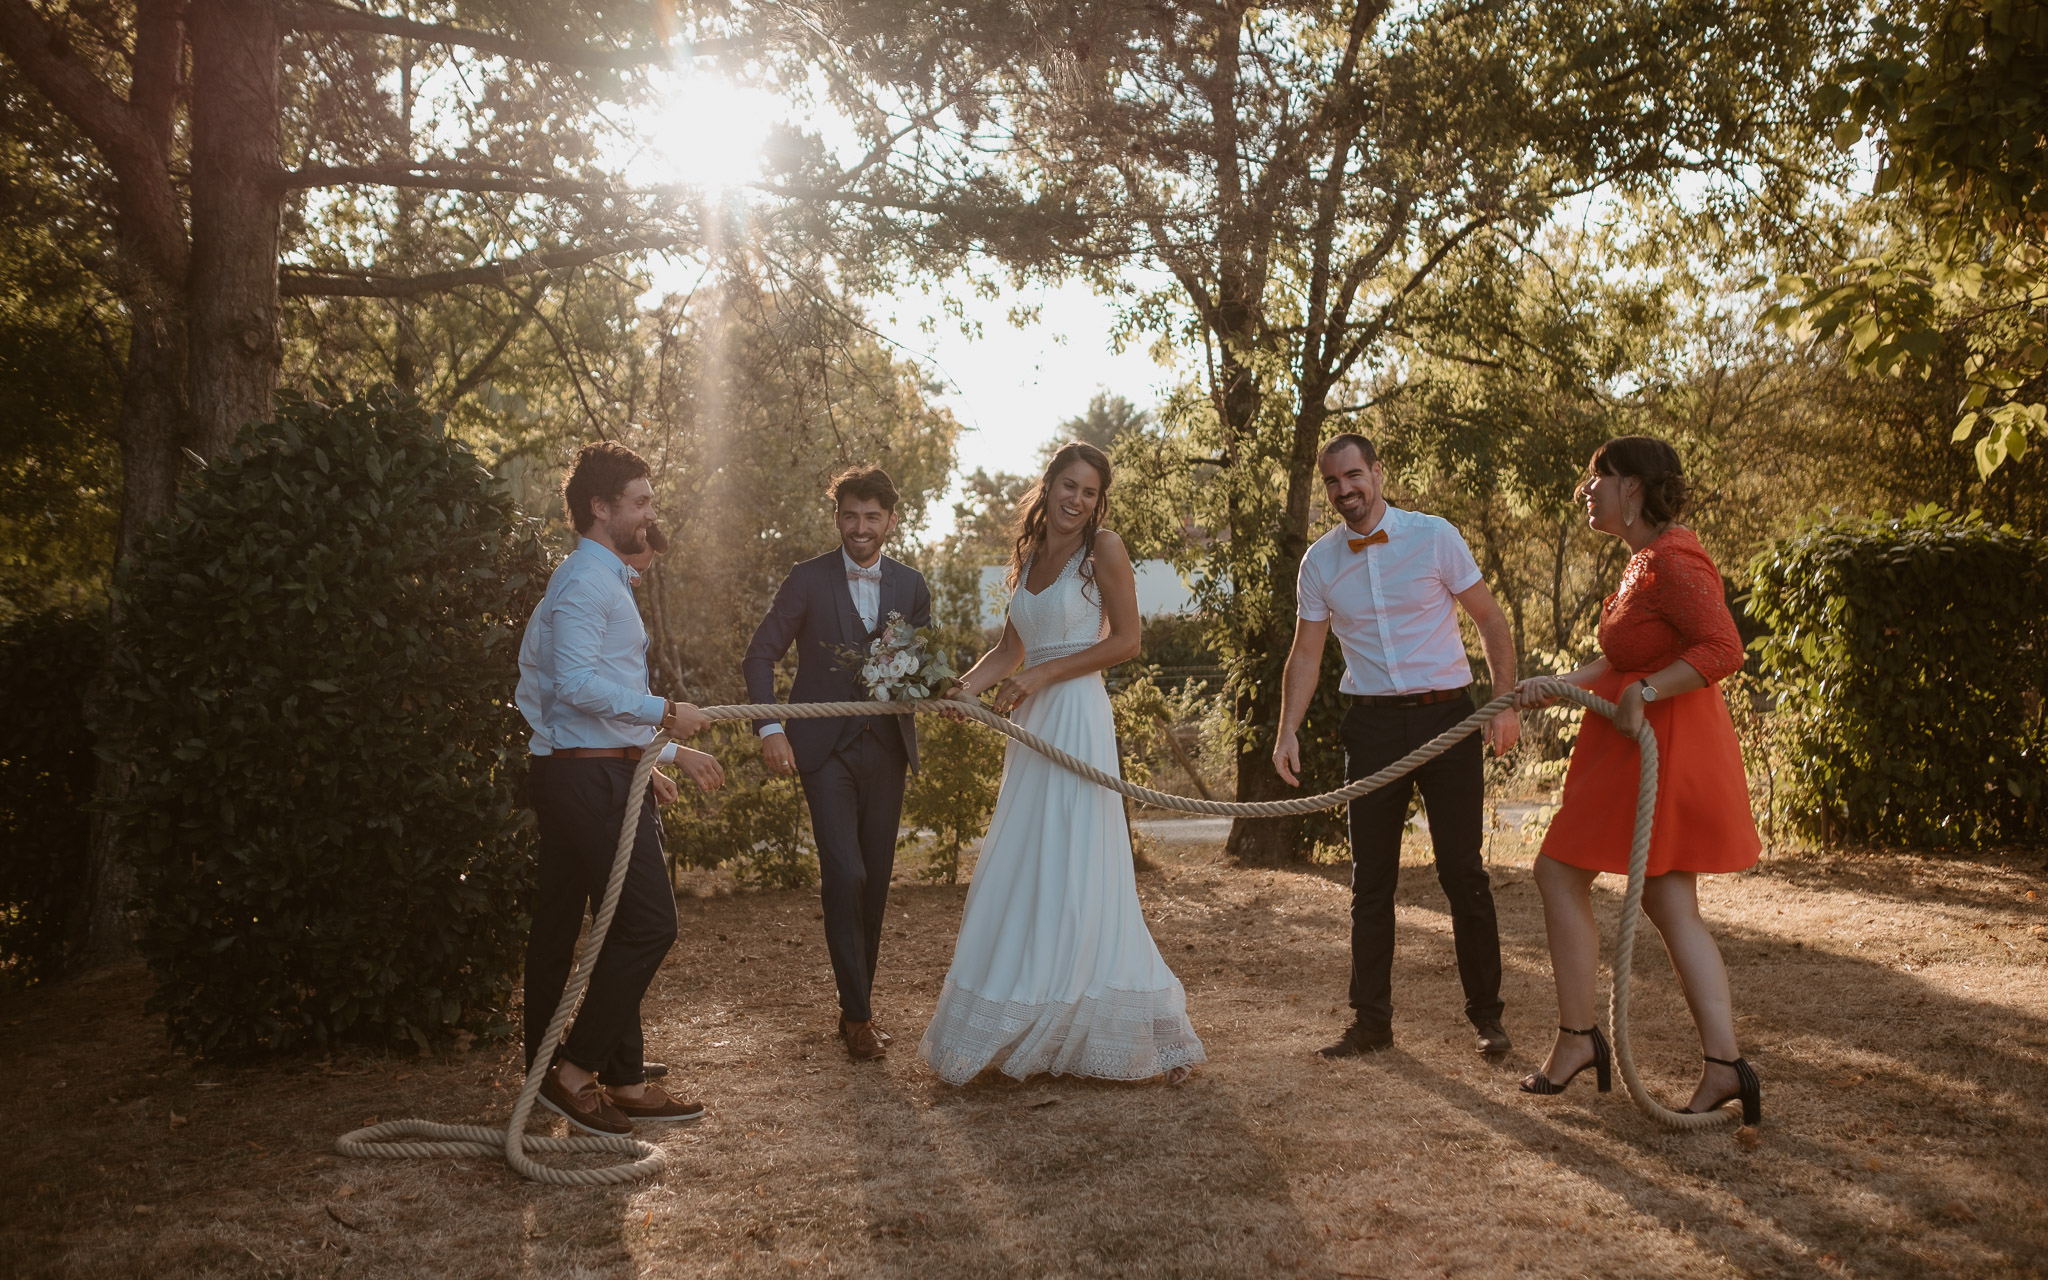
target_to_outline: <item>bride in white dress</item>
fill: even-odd
[[[1128,828],[1120,798],[1013,741],[1008,746],[1000,795],[973,872],[952,964],[918,1053],[946,1081],[962,1085],[991,1065],[1018,1079],[1043,1072],[1125,1080],[1162,1076],[1177,1084],[1206,1054],[1185,1013],[1185,993],[1150,937],[1138,900]],[[1011,575],[1012,597],[1003,640],[970,670],[954,696],[970,699],[995,686],[995,709],[1013,714],[1018,725],[1110,774],[1119,773],[1112,710],[1101,672],[1138,654],[1140,631],[1133,567],[1118,536],[1098,527],[1112,476],[1107,458],[1091,445],[1070,442],[1057,453],[1025,504]]]

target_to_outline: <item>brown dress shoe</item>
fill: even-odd
[[[705,1118],[706,1109],[700,1102],[677,1100],[660,1086],[649,1084],[637,1099],[629,1099],[607,1089],[607,1098],[611,1105],[631,1121],[638,1123],[694,1123]]]
[[[885,1047],[893,1042],[893,1036],[881,1027],[876,1020],[871,1019],[867,1025],[872,1029],[876,1039]],[[839,1033],[842,1039],[846,1037],[848,1027],[852,1024],[842,1016],[839,1025]]]
[[[622,1136],[634,1132],[633,1123],[608,1101],[603,1090],[593,1080],[572,1094],[562,1082],[557,1067],[549,1069],[538,1095],[538,1101],[567,1120],[571,1126],[586,1133],[602,1136]]]
[[[840,1032],[851,1058],[856,1061],[867,1061],[880,1059],[886,1056],[886,1046],[877,1035],[871,1020],[858,1022],[841,1019]]]

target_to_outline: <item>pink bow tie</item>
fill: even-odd
[[[860,580],[879,583],[881,576],[881,571],[879,565],[868,568],[854,566],[848,567],[847,576],[849,581]]]

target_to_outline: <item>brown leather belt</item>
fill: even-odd
[[[642,748],[632,747],[616,747],[612,748],[581,748],[559,749],[552,753],[552,758],[591,759],[595,758],[612,759],[639,760],[643,753]]]
[[[1344,695],[1350,704],[1371,707],[1404,707],[1432,705],[1466,697],[1470,686],[1464,686],[1454,689],[1430,691],[1404,695]]]

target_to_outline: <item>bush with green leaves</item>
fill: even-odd
[[[530,820],[515,804],[527,733],[513,703],[520,633],[549,573],[536,522],[523,518],[493,476],[409,397],[385,389],[335,404],[284,395],[275,421],[247,429],[232,452],[192,478],[171,519],[124,570],[117,587],[125,606],[119,658],[118,752],[135,773],[121,816],[137,867],[141,949],[159,983],[152,1001],[175,1044],[203,1054],[233,1056],[323,1047],[338,1041],[429,1045],[463,1031],[489,1037],[508,1031],[507,1002],[520,966],[533,861]]]
[[[726,784],[716,795],[704,795],[686,778],[682,782],[683,801],[663,809],[664,837],[671,865],[728,870],[741,885],[767,889],[809,888],[817,883],[818,870],[803,797],[797,779],[770,775],[761,761],[760,740],[750,723],[724,722],[691,745],[716,755],[724,768]]]
[[[1932,848],[2039,842],[2048,833],[2048,764],[2044,764],[2043,692],[2048,689],[2048,545],[2037,535],[1923,507],[1902,518],[1833,518],[1808,524],[1755,558],[1750,613],[1771,629],[1757,644],[1790,741],[1791,807],[1821,837]]]
[[[90,834],[89,804],[95,779],[94,743],[85,712],[87,690],[98,673],[104,649],[104,627],[100,618],[45,613],[19,618],[0,631],[0,783],[0,986],[27,985],[55,975],[63,969],[68,921],[83,889]]]
[[[906,832],[899,841],[899,850],[922,849],[927,860],[918,873],[922,879],[957,884],[965,845],[983,838],[995,807],[1004,770],[1007,739],[982,724],[927,715],[919,717],[919,769],[907,779],[903,817]]]

